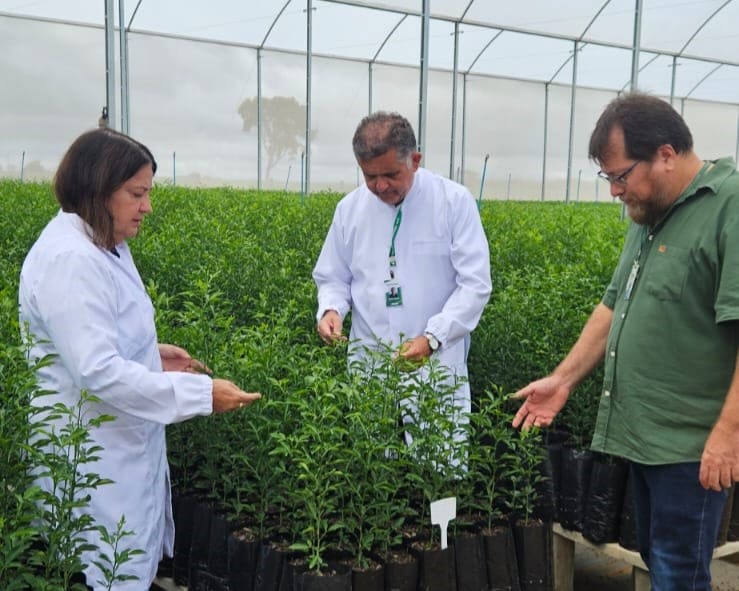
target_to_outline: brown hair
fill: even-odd
[[[65,154],[54,177],[54,191],[63,211],[79,215],[92,229],[92,241],[103,248],[111,248],[115,245],[113,223],[112,217],[106,205],[114,192],[140,170],[142,166],[150,164],[154,173],[157,168],[156,161],[148,148],[139,142],[126,135],[109,128],[104,128],[85,132],[75,140]]]
[[[670,144],[677,153],[690,152],[693,146],[693,139],[690,131],[682,117],[673,108],[670,104],[654,96],[639,92],[633,92],[615,98],[607,106],[599,118],[591,135],[589,146],[589,156],[592,160],[599,161],[606,157],[610,144],[610,133],[615,126],[623,129],[626,157],[638,160],[652,161],[660,145]]]

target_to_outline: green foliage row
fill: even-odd
[[[155,305],[160,341],[181,344],[220,375],[264,396],[258,403],[241,412],[192,420],[167,429],[174,486],[182,493],[194,492],[214,501],[236,521],[248,524],[262,535],[281,535],[309,554],[312,568],[321,568],[327,548],[337,545],[354,549],[358,556],[398,543],[402,524],[427,519],[428,502],[448,494],[457,495],[459,510],[479,515],[490,524],[508,513],[530,518],[535,513],[541,458],[539,431],[521,436],[510,428],[512,408],[505,395],[552,370],[574,341],[589,313],[599,300],[614,268],[625,230],[619,207],[603,204],[483,202],[481,214],[490,245],[494,293],[473,336],[468,368],[476,411],[470,418],[470,436],[474,444],[466,456],[441,429],[415,430],[413,447],[402,443],[395,406],[407,393],[424,389],[393,363],[390,350],[379,356],[370,374],[347,371],[345,349],[323,346],[315,333],[315,289],[310,276],[339,195],[319,194],[300,201],[295,194],[213,189],[155,188],[154,211],[130,247]],[[1,220],[0,329],[5,343],[19,342],[16,309],[18,273],[25,253],[56,208],[48,185],[0,182],[0,197],[6,217]],[[598,396],[599,376],[592,378],[572,398],[558,422],[579,444],[589,443]],[[444,397],[437,392],[422,409],[430,423],[439,424]],[[451,453],[466,457],[466,472],[445,460]],[[17,220],[7,213],[22,210]]]
[[[116,531],[110,533],[100,526],[85,511],[91,491],[109,483],[91,469],[101,449],[91,444],[90,431],[114,417],[102,415],[92,420],[85,419],[84,406],[99,400],[83,392],[79,404],[73,408],[47,403],[44,397],[47,393],[37,389],[34,371],[50,363],[52,359],[42,359],[30,368],[25,357],[25,345],[0,343],[0,384],[4,401],[0,409],[0,531],[0,588],[9,591],[83,591],[87,588],[76,579],[84,566],[83,551],[98,550],[97,562],[105,578],[97,583],[110,590],[115,582],[134,578],[125,573],[124,563],[142,550],[118,548],[120,541],[132,533],[124,529],[125,521],[121,520]],[[95,548],[86,543],[83,534],[94,530],[100,531],[104,547]],[[43,490],[33,483],[37,476],[50,482],[50,490]]]

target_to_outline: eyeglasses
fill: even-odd
[[[641,161],[642,160],[637,160],[628,168],[622,173],[618,175],[605,173],[604,171],[600,170],[597,174],[600,178],[610,183],[619,185],[624,187],[627,183],[627,178]]]

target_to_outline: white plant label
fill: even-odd
[[[430,504],[431,525],[439,525],[441,529],[441,546],[442,550],[447,549],[447,531],[449,521],[456,517],[456,497],[449,497],[435,501]]]

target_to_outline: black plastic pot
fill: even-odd
[[[209,573],[221,577],[226,576],[229,572],[228,549],[228,540],[231,527],[226,517],[217,513],[213,513],[211,517],[207,564]]]
[[[194,512],[197,502],[194,497],[186,496],[177,496],[174,501],[176,518],[175,525],[175,533],[174,554],[172,562],[172,577],[175,583],[180,586],[188,586],[190,555],[194,523],[193,525]]]
[[[562,526],[567,529],[581,532],[590,482],[592,465],[594,460],[594,455],[592,451],[569,447],[565,447],[562,451],[561,478],[558,515]]]
[[[638,551],[638,545],[633,493],[632,486],[628,476],[626,484],[619,525],[619,534],[618,541],[621,546],[629,550]]]
[[[731,523],[734,502],[735,500],[735,490],[736,486],[733,484],[731,489],[728,493],[728,497],[724,509],[719,527],[716,544],[718,546],[725,544],[728,539],[728,535]]]
[[[544,472],[545,478],[537,487],[540,494],[541,502],[541,517],[546,520],[560,521],[559,513],[561,482],[561,471],[563,443],[559,442],[553,443],[548,443],[546,448],[547,454],[544,463]]]
[[[257,569],[260,541],[251,535],[248,530],[237,530],[230,534],[227,542],[228,564],[228,573],[231,591],[253,591],[255,578]]]
[[[385,589],[388,591],[417,591],[419,572],[419,566],[417,558],[413,555],[405,551],[398,551],[387,554],[382,557],[382,562],[384,567],[385,579]]]
[[[304,571],[297,575],[294,580],[293,591],[352,591],[352,572],[351,567],[347,564],[333,564],[326,570],[319,573],[315,571]]]
[[[189,589],[195,589],[199,584],[199,580],[206,578],[202,575],[209,572],[208,562],[210,547],[211,521],[213,517],[213,507],[206,503],[200,502],[195,505],[193,513],[193,527],[189,558],[188,581],[187,585]]]
[[[279,591],[301,591],[302,582],[301,575],[307,571],[308,567],[304,559],[287,558],[283,563],[282,573],[279,586]]]
[[[739,487],[734,486],[734,490],[732,511],[727,534],[727,541],[739,541]]]
[[[291,552],[286,545],[269,541],[265,541],[259,546],[257,565],[254,581],[254,591],[278,591],[283,573],[283,566],[291,556]]]
[[[517,557],[513,531],[509,525],[500,525],[491,531],[485,531],[482,535],[484,543],[485,559],[489,591],[520,591]]]
[[[418,558],[419,589],[426,591],[456,591],[456,575],[454,546],[449,546],[443,550],[439,547],[428,547],[427,543],[418,542],[411,545],[411,552]]]
[[[589,490],[582,529],[583,536],[594,543],[602,543],[617,542],[619,535],[620,521],[628,474],[628,466],[624,461],[605,458],[598,458],[593,462]]]
[[[471,532],[457,534],[452,541],[454,548],[457,591],[480,591],[488,587],[484,542],[482,534]]]
[[[352,591],[383,591],[385,587],[385,566],[378,562],[372,561],[367,568],[359,568],[355,566],[352,570]]]
[[[570,440],[571,436],[567,431],[555,430],[546,430],[544,437],[547,452],[544,464],[544,474],[548,477],[542,491],[546,495],[542,503],[543,509],[540,513],[541,518],[546,521],[560,521],[559,513],[562,472],[562,452]]]
[[[552,533],[551,524],[539,521],[532,521],[528,522],[517,522],[513,527],[521,591],[553,591],[553,571],[551,562],[552,552]]]

